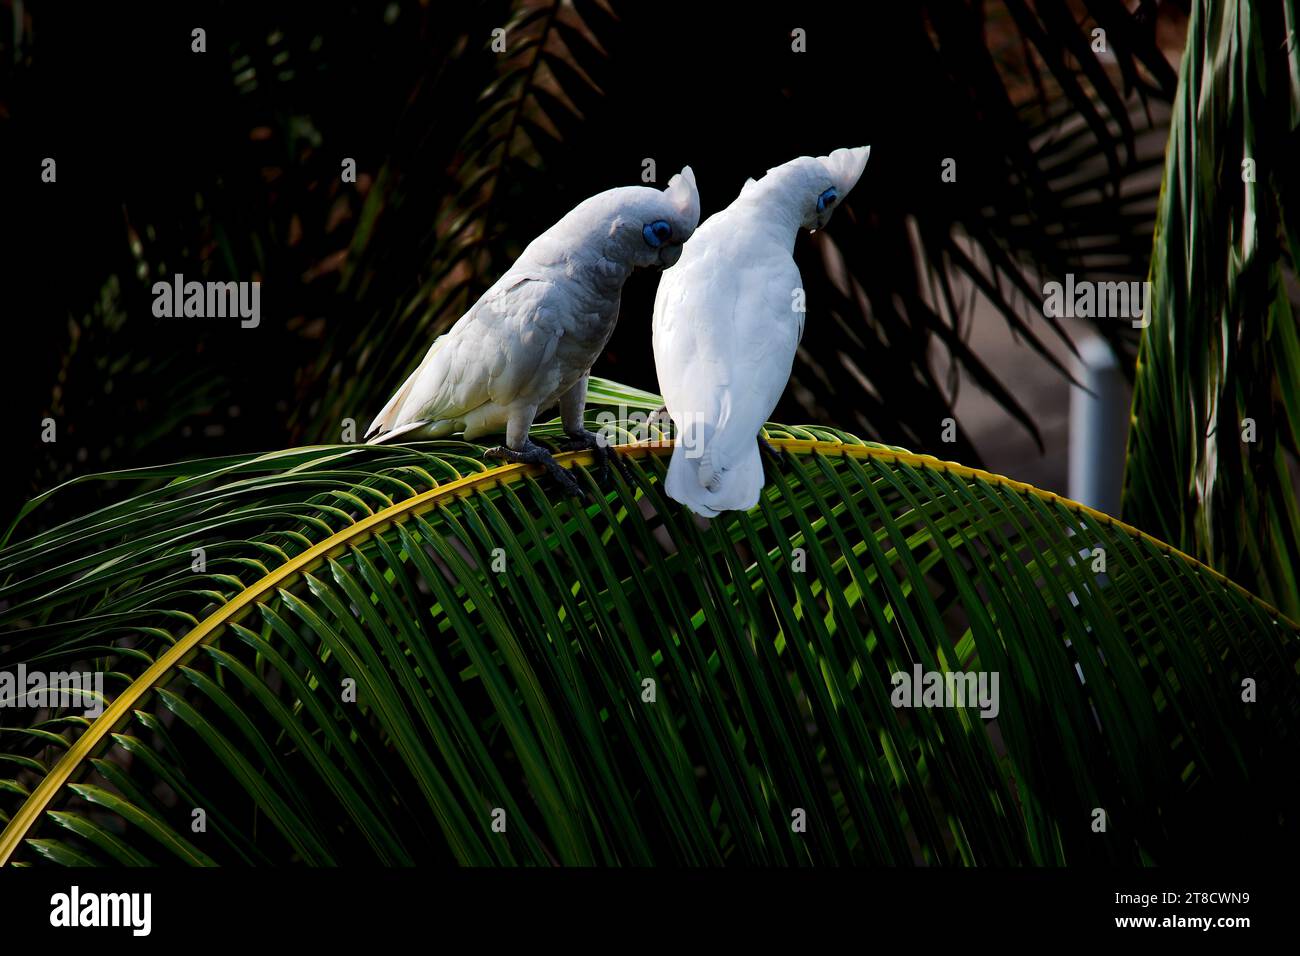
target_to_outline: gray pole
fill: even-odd
[[[1075,377],[1092,391],[1092,395],[1077,387],[1071,386],[1069,438],[1069,497],[1107,514],[1118,517],[1120,503],[1131,402],[1131,391],[1107,343],[1098,337],[1088,336],[1079,345],[1080,357],[1073,362]]]

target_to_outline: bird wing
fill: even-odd
[[[539,370],[550,364],[564,330],[556,286],[538,274],[508,274],[483,296],[449,332],[435,341],[421,363],[371,424],[369,434],[393,430],[413,422],[455,420],[490,402],[505,408],[524,396],[534,386]]]
[[[785,250],[735,244],[735,232],[725,227],[694,236],[678,265],[664,274],[655,303],[654,344],[660,387],[671,415],[682,429],[696,415],[703,426],[701,438],[710,446],[714,467],[729,467],[754,450],[757,433],[770,416],[786,386],[802,331],[804,313],[794,311],[794,291],[802,286],[797,266]],[[714,235],[727,241],[725,252],[722,243],[709,241]]]

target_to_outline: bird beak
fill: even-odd
[[[665,269],[674,265],[679,259],[681,255],[683,247],[682,243],[675,243],[662,246],[658,253],[660,267]]]

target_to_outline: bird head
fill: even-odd
[[[699,222],[700,212],[699,196],[691,168],[687,166],[678,174],[673,176],[663,190],[640,186],[623,187],[609,192],[616,197],[615,212],[609,223],[607,254],[633,266],[644,268],[667,268],[676,263],[681,254],[682,246],[694,232]]]
[[[856,148],[840,148],[825,156],[818,157],[815,161],[825,172],[822,182],[827,183],[826,188],[817,193],[809,214],[804,221],[805,226],[812,230],[823,228],[827,225],[835,208],[852,189],[864,171],[870,152],[870,145]]]
[[[800,157],[772,169],[759,181],[748,181],[741,195],[778,201],[782,207],[791,208],[800,226],[814,231],[827,225],[834,211],[857,182],[865,168],[870,152],[870,145],[856,148],[842,148],[822,157]]]

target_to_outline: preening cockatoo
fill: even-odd
[[[765,481],[758,437],[787,384],[804,325],[801,277],[792,255],[799,228],[821,229],[864,171],[871,147],[843,148],[821,157],[801,157],[769,170],[761,180],[749,180],[731,206],[704,221],[676,266],[659,284],[653,315],[653,346],[660,388],[678,433],[665,485],[668,495],[709,518],[725,510],[747,510],[756,504]]]
[[[589,372],[616,327],[623,284],[636,267],[672,267],[699,222],[700,205],[693,172],[687,166],[661,190],[644,186],[617,187],[588,198],[530,243],[513,265],[447,333],[436,340],[423,360],[370,425],[366,440],[379,443],[397,438],[440,438],[463,429],[465,439],[505,431],[506,445],[489,450],[488,456],[515,462],[540,463],[572,494],[582,494],[574,478],[543,448],[528,439],[536,414],[558,403],[564,429],[573,441],[567,448],[595,448],[602,457],[606,453],[596,435],[584,428],[583,417]]]

